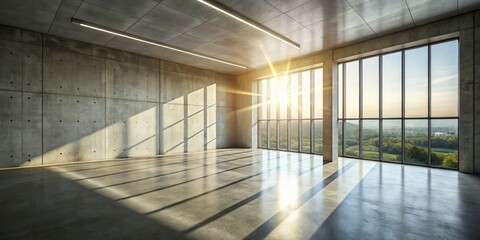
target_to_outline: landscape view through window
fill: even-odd
[[[458,106],[459,86],[458,39],[438,43],[339,64],[338,68],[339,84],[339,155],[342,156],[440,167],[458,169]]]

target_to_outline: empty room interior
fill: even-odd
[[[480,239],[480,0],[0,0],[0,239],[392,239]]]

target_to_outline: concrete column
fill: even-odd
[[[474,62],[469,65],[473,65],[474,70],[473,74],[474,102],[473,114],[474,120],[474,139],[472,148],[474,149],[474,153],[473,172],[476,173],[480,173],[480,147],[476,147],[480,141],[480,63],[480,49],[476,47],[480,45],[480,26],[477,25],[477,21],[480,21],[480,10],[475,15],[475,21],[473,49],[472,52],[474,52]]]
[[[473,28],[469,28],[460,30],[460,78],[460,97],[459,132],[459,170],[462,172],[473,173],[474,169],[473,162],[474,164],[474,137],[475,139],[474,132],[474,32]]]
[[[338,100],[337,96],[338,92],[338,83],[335,69],[336,67],[333,61],[333,50],[329,50],[324,52],[323,71],[323,137],[324,151],[323,153],[324,161],[333,161],[337,160],[338,156],[338,133],[337,126]]]
[[[258,145],[258,114],[259,106],[258,102],[259,90],[259,82],[257,81],[252,81],[248,83],[250,84],[252,90],[251,92],[251,96],[250,96],[252,104],[251,119],[251,130],[250,130],[252,134],[251,139],[252,144],[250,147],[255,149]]]
[[[236,135],[236,147],[249,148],[257,148],[257,137],[258,132],[257,127],[257,110],[258,112],[257,98],[258,86],[256,81],[252,80],[252,76],[249,74],[241,77],[237,77],[236,110],[236,129],[235,127]]]

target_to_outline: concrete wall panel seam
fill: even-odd
[[[8,126],[9,132],[3,130],[0,134],[9,134],[14,137],[4,137],[10,141],[0,143],[0,167],[29,165],[33,164],[40,165],[55,163],[100,160],[110,157],[149,156],[177,150],[168,151],[165,145],[172,136],[181,134],[181,152],[218,148],[217,146],[228,147],[234,145],[235,131],[235,110],[236,100],[233,93],[235,86],[233,76],[111,49],[86,43],[41,34],[37,34],[39,38],[28,39],[29,44],[37,40],[38,60],[22,62],[19,66],[39,65],[38,71],[29,73],[30,78],[36,79],[40,87],[35,89],[27,87],[29,82],[25,81],[16,88],[7,88],[0,92],[1,101],[6,107],[1,107],[0,112],[7,110],[8,114],[0,114],[0,126]],[[178,131],[175,127],[167,129],[166,123],[174,121],[177,109],[181,111],[182,130]],[[110,97],[109,92],[113,87],[120,89],[124,95]],[[0,26],[0,32],[7,28],[14,32],[25,30]],[[217,128],[225,129],[219,139],[217,135]],[[113,69],[117,69],[117,75],[112,75]],[[215,97],[211,105],[206,103],[211,100]],[[175,101],[179,96],[183,101]],[[132,90],[138,94],[131,95]],[[6,41],[0,36],[0,41]]]

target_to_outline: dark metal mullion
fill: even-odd
[[[379,106],[379,133],[379,160],[383,162],[383,56],[379,56]]]
[[[431,45],[428,45],[428,71],[428,119],[428,138],[427,136],[428,142],[427,141],[428,146],[428,166],[431,166],[432,153],[431,150],[431,105]]]
[[[428,118],[431,119],[437,120],[448,119],[457,119],[460,117],[430,117],[432,118]]]
[[[362,121],[363,115],[363,59],[360,59],[359,62],[359,73],[358,71],[359,77],[359,120],[359,146],[359,157],[363,159],[363,119]]]
[[[303,75],[300,71],[300,73],[298,73],[298,82],[299,88],[298,86],[299,92],[302,94],[297,94],[298,98],[298,106],[299,104],[298,110],[299,112],[298,117],[299,121],[298,126],[299,130],[298,135],[299,140],[298,143],[298,151],[301,152],[302,152],[302,140],[303,136],[302,131],[303,115]]]
[[[259,108],[257,108],[257,148],[261,148],[261,112],[262,108],[261,93],[261,81],[258,81],[257,84],[257,94],[258,92],[257,99],[257,103],[261,103],[257,106],[259,106]]]
[[[457,171],[460,167],[461,161],[460,162],[461,157],[460,146],[460,128],[459,124],[460,106],[460,70],[461,72],[460,65],[460,46],[459,39],[457,39],[457,50],[458,50],[457,54],[458,60],[457,65],[457,69],[458,73],[457,78],[458,82],[457,83],[457,150],[458,154],[457,159],[458,160]],[[473,159],[476,159],[475,150],[473,153]],[[473,164],[473,169],[476,169],[475,160]],[[475,80],[476,75],[474,71],[473,76]],[[475,66],[476,62],[474,57],[473,62]],[[474,138],[473,141],[474,147],[476,143]],[[473,131],[475,132],[475,124],[473,127]],[[475,99],[475,92],[473,96]],[[475,104],[473,105],[474,109],[475,109]]]
[[[262,147],[268,149],[269,145],[268,144],[268,136],[269,138],[268,131],[268,113],[269,115],[268,108],[268,91],[267,93],[266,102],[265,104],[267,116],[266,114],[265,118],[262,118],[262,121],[266,123],[266,129],[262,130],[264,131],[267,137],[267,139],[266,146]],[[260,82],[260,91],[263,91],[263,85],[261,81]],[[263,99],[261,101],[263,104]],[[261,140],[261,135],[260,138]]]
[[[279,96],[280,82],[280,78],[276,76],[276,77],[272,79],[277,82],[276,83],[275,85],[276,87],[275,105],[276,103],[276,121],[275,125],[276,133],[276,148],[277,150],[280,149],[280,145],[279,138],[280,140],[279,127],[280,117]]]
[[[260,100],[261,104],[260,115],[261,116],[263,108],[262,104],[263,104],[262,94],[262,90],[263,86],[262,87],[262,83],[260,80],[259,85],[260,93]],[[266,115],[264,119],[262,116],[261,122],[265,121],[266,122],[268,123],[268,106],[266,110],[267,112],[267,117]],[[259,136],[260,140],[260,146],[262,145],[261,140],[262,139],[261,136]],[[267,136],[267,144],[266,148],[268,148],[268,135]],[[260,131],[262,132],[267,131],[264,129]],[[268,96],[267,98],[267,103],[268,101]],[[267,127],[268,129],[268,125],[267,123]],[[262,127],[260,126],[259,126],[260,128]],[[268,132],[266,133],[268,134]]]
[[[426,117],[410,117],[405,119],[408,119],[406,120],[411,119],[418,119],[425,120],[432,119],[436,120],[449,119],[456,119],[459,117],[430,117],[432,118]],[[387,118],[390,119],[398,119],[396,118]]]
[[[297,96],[297,144],[297,148],[296,152],[301,152],[301,106],[301,89],[302,91],[301,84],[301,73],[297,73]]]
[[[261,148],[261,121],[260,123],[261,119],[262,102],[261,97],[262,97],[261,92],[261,81],[258,81],[257,84],[257,94],[258,92],[257,99],[257,103],[259,103],[261,104],[257,105],[261,107],[257,108],[257,148]]]
[[[290,123],[291,125],[291,113],[290,115],[291,109],[291,90],[290,92],[291,87],[290,74],[286,76],[287,78],[287,151],[290,151],[291,149],[290,140],[291,128]]]
[[[342,114],[344,119],[342,122],[342,156],[345,156],[345,142],[346,142],[344,133],[345,135],[346,109],[346,64],[343,64],[342,71],[342,77],[343,87],[342,92],[343,92],[342,96],[343,100],[343,104],[342,111],[343,109],[343,114]]]
[[[401,72],[402,90],[401,88],[402,94],[402,119],[401,123],[402,137],[402,157],[401,162],[404,163],[405,163],[405,157],[406,153],[405,144],[405,52],[404,49],[401,53]]]
[[[456,119],[459,117],[430,117],[432,118],[424,117],[410,117],[405,119],[421,119],[425,120],[432,119],[436,119],[440,120],[445,119]],[[378,120],[378,118],[346,118],[346,120]],[[384,118],[382,119],[389,120],[399,120],[404,119],[400,117],[396,117],[394,118]]]
[[[267,149],[271,149],[270,129],[270,120],[271,122],[270,109],[271,102],[270,85],[271,85],[270,83],[271,79],[267,79],[267,99]]]
[[[315,152],[314,149],[314,128],[313,119],[315,112],[314,114],[315,98],[315,92],[316,88],[314,78],[314,69],[310,70],[310,153],[314,153]]]

